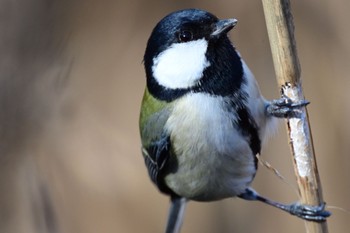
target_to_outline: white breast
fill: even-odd
[[[202,200],[214,200],[234,196],[240,193],[249,186],[255,173],[255,169],[254,158],[247,142],[240,135],[234,127],[233,123],[236,119],[236,115],[232,113],[229,115],[223,106],[224,101],[222,97],[212,97],[207,94],[195,93],[178,100],[178,101],[169,119],[166,124],[166,128],[170,133],[175,152],[178,156],[178,172],[170,174],[165,178],[167,185],[173,190],[180,195],[191,199]]]
[[[210,65],[206,58],[205,54],[207,50],[208,42],[204,39],[200,39],[198,40],[192,41],[185,43],[176,43],[172,45],[166,50],[159,54],[153,61],[154,64],[152,68],[153,74],[158,83],[167,88],[175,89],[178,88],[187,88],[195,85],[202,76],[204,69]]]

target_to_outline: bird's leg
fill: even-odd
[[[299,203],[287,204],[283,204],[273,201],[261,196],[254,190],[250,188],[247,188],[244,193],[238,196],[239,197],[246,200],[253,201],[260,201],[267,204],[280,209],[305,220],[318,222],[322,222],[326,220],[326,218],[330,216],[331,214],[329,211],[325,210],[325,202],[318,206],[315,206],[303,205]]]
[[[297,117],[301,114],[300,108],[301,108],[309,104],[309,102],[305,100],[303,100],[299,102],[294,102],[289,98],[286,96],[282,96],[282,98],[274,100],[271,101],[267,104],[266,109],[268,115],[280,118],[290,118]]]
[[[165,233],[179,233],[182,225],[185,208],[187,200],[185,198],[179,197],[171,197],[171,205],[169,211],[168,220],[166,229]]]

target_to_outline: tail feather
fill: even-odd
[[[165,233],[179,233],[182,225],[185,208],[187,200],[185,198],[179,197],[172,197],[171,200],[171,205],[169,211],[168,220],[166,229]]]

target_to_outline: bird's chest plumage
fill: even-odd
[[[213,97],[208,94],[200,93],[190,94],[178,100],[167,121],[165,127],[171,137],[172,149],[177,156],[177,172],[168,174],[165,178],[166,184],[177,194],[191,199],[207,201],[220,199],[237,195],[245,189],[249,185],[252,180],[256,170],[254,161],[254,157],[247,141],[242,136],[237,128],[237,116],[233,110],[226,106],[228,104],[224,97]]]

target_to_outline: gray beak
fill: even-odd
[[[214,30],[211,35],[211,37],[217,37],[221,35],[230,31],[237,23],[238,22],[237,19],[231,18],[233,19],[227,19],[219,20],[215,25]]]

